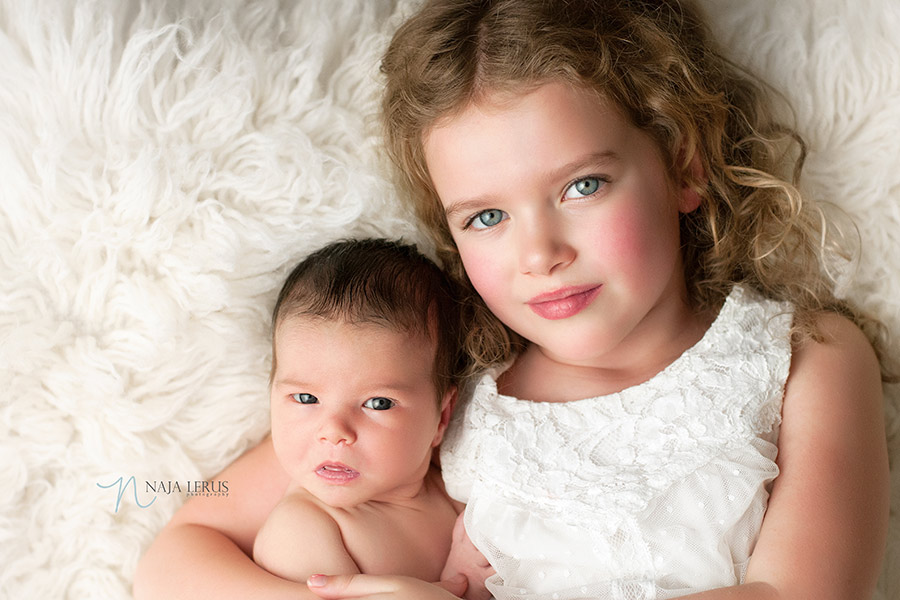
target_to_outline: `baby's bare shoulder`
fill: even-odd
[[[296,581],[304,581],[311,575],[317,573],[358,573],[359,569],[345,546],[340,525],[324,506],[316,501],[307,493],[301,491],[288,493],[271,512],[256,538],[253,549],[253,559],[262,567],[279,576]]]

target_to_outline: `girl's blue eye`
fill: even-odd
[[[301,404],[317,404],[318,400],[316,396],[306,393],[295,393],[291,394],[291,398],[297,402]]]
[[[587,177],[576,181],[568,187],[565,193],[565,198],[569,199],[587,197],[597,192],[606,182],[600,178],[594,177]]]
[[[498,209],[490,209],[479,212],[471,219],[469,223],[474,229],[486,229],[494,226],[505,220],[507,214],[503,211]]]
[[[367,408],[380,411],[383,410],[387,410],[393,407],[395,403],[391,400],[387,398],[381,397],[376,397],[368,399],[363,406]]]

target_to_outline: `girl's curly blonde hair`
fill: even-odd
[[[381,63],[387,80],[382,109],[387,150],[395,166],[398,183],[436,244],[437,254],[450,274],[469,290],[467,301],[468,351],[479,368],[511,360],[523,342],[492,315],[469,284],[424,160],[424,138],[439,120],[455,115],[490,92],[522,92],[552,80],[592,89],[617,105],[632,124],[655,139],[669,168],[671,183],[693,187],[703,201],[698,209],[682,216],[681,227],[685,276],[691,300],[698,311],[716,310],[736,282],[756,289],[771,299],[792,301],[796,308],[794,339],[818,338],[814,315],[823,310],[835,311],[855,321],[879,350],[882,326],[834,295],[834,282],[825,271],[826,256],[843,256],[819,212],[795,187],[806,149],[794,131],[775,122],[765,87],[717,53],[699,13],[689,4],[672,0],[429,0],[398,29]],[[697,157],[703,170],[691,166]],[[792,172],[783,172],[783,166],[793,164]]]

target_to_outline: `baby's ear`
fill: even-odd
[[[432,448],[438,446],[442,440],[447,427],[458,399],[458,387],[452,384],[445,393],[441,401],[441,408],[440,417],[437,430],[432,444]]]
[[[701,191],[707,184],[708,179],[700,157],[699,151],[694,150],[691,158],[685,170],[685,176],[682,178],[679,197],[679,211],[686,214],[692,212],[698,208],[702,200]]]

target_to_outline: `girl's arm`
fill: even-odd
[[[777,462],[781,472],[775,481],[757,545],[750,560],[745,585],[688,596],[691,600],[815,598],[819,600],[836,600],[871,597],[877,581],[885,548],[889,508],[889,471],[883,420],[882,390],[879,367],[872,348],[857,327],[844,318],[829,313],[819,323],[827,339],[821,343],[809,342],[795,350],[785,392]]]
[[[758,581],[772,586],[784,597],[814,597],[820,599],[869,598],[874,590],[885,548],[889,510],[889,469],[883,418],[882,387],[876,355],[859,329],[844,318],[830,314],[821,319],[821,329],[827,337],[823,343],[809,342],[795,352],[785,394],[778,460],[780,475],[776,478],[759,539],[747,572],[747,581]]]
[[[276,459],[270,437],[243,455],[215,478],[228,482],[229,493],[227,497],[194,497],[189,499],[160,533],[139,563],[134,582],[134,598],[140,600],[216,597],[222,600],[254,598],[267,599],[290,599],[314,598],[305,584],[286,581],[272,575],[255,564],[249,557],[256,534],[268,515],[280,500],[288,484],[288,477]]]

